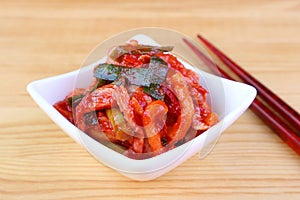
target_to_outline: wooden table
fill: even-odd
[[[248,1],[232,0],[182,1],[178,0],[168,1],[123,1],[119,0],[87,1],[56,1],[44,2],[35,0],[19,1],[9,1],[1,0],[0,5],[0,78],[1,82],[0,119],[0,199],[153,199],[211,199],[215,200],[236,199],[300,199],[300,158],[259,119],[251,111],[247,111],[241,118],[225,131],[214,150],[208,157],[202,160],[196,155],[174,170],[156,180],[148,182],[136,182],[126,178],[98,162],[54,124],[36,105],[25,90],[27,84],[31,81],[75,70],[96,45],[114,34],[134,28],[152,26],[171,28],[186,34],[194,38],[200,32],[256,77],[278,94],[297,110],[300,111],[300,2],[296,0],[258,0]]]

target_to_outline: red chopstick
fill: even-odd
[[[257,115],[270,127],[277,133],[282,140],[286,143],[299,155],[300,155],[300,139],[293,131],[294,128],[291,128],[291,125],[278,116],[274,111],[265,105],[266,103],[268,106],[268,101],[267,101],[263,103],[260,99],[256,98],[250,107],[253,112]],[[209,67],[216,73],[218,73],[223,77],[229,79],[234,80],[232,77],[217,65],[214,63],[204,54],[195,46],[192,43],[185,39],[182,39],[200,59]],[[223,57],[227,57],[223,53]],[[205,44],[208,43],[207,40]]]
[[[238,65],[219,50],[213,45],[200,35],[198,35],[198,37],[214,54],[218,56],[222,62],[226,65],[246,83],[251,85],[255,87],[258,91],[258,95],[263,99],[268,102],[268,105],[272,108],[291,124],[294,128],[297,136],[300,137],[300,114],[292,108],[280,98],[270,90],[262,84]]]

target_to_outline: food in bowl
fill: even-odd
[[[128,33],[118,35],[101,44],[88,58],[84,63],[83,67],[77,70],[63,74],[34,81],[28,84],[27,90],[32,98],[41,108],[64,132],[85,149],[97,160],[121,174],[132,179],[142,181],[152,180],[159,177],[175,168],[193,156],[198,152],[201,159],[205,157],[212,149],[223,132],[243,114],[255,97],[256,93],[255,88],[245,84],[224,79],[206,72],[200,69],[202,64],[195,61],[190,55],[194,55],[182,40],[184,35],[171,33],[165,30],[161,31],[157,29],[151,32],[148,29],[144,31],[139,29]],[[194,134],[187,133],[185,134],[194,138],[189,141],[189,137],[185,137],[187,142],[181,141],[165,152],[133,153],[129,156],[131,150],[121,145],[113,143],[105,136],[104,141],[94,136],[104,136],[98,133],[91,137],[79,129],[52,106],[62,100],[76,88],[88,88],[93,79],[93,74],[95,66],[106,61],[106,57],[98,61],[98,56],[103,57],[103,50],[107,49],[112,46],[116,46],[132,39],[136,40],[140,43],[155,46],[162,44],[174,44],[174,50],[162,54],[181,55],[176,58],[183,64],[185,68],[193,70],[201,78],[197,81],[208,91],[206,100],[211,107],[218,115],[219,120],[216,124],[204,131],[194,131]],[[76,98],[71,98],[71,105],[75,102]],[[144,138],[145,145],[147,145],[147,137]],[[73,111],[72,106],[67,106]],[[175,70],[170,67],[168,70]],[[200,136],[194,137],[197,133]],[[180,59],[182,55],[185,59]],[[168,146],[164,146],[165,150]]]
[[[76,88],[62,100],[55,103],[54,107],[68,120],[88,135],[105,145],[113,144],[121,148],[121,153],[133,159],[146,159],[163,153],[193,139],[218,122],[218,115],[212,111],[206,100],[207,90],[199,84],[199,75],[193,71],[185,67],[176,56],[171,53],[173,46],[153,46],[140,44],[135,40],[131,40],[128,44],[114,47],[108,51],[106,62],[96,65],[93,72],[93,82],[88,88]]]

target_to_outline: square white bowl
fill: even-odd
[[[78,86],[77,79],[79,72],[80,76],[91,77],[93,67],[96,63],[86,67],[87,70],[78,70],[68,73],[32,82],[27,86],[27,90],[34,100],[59,127],[78,143],[80,144],[98,160],[104,164],[124,175],[132,179],[141,181],[152,180],[164,174],[173,169],[198,152],[201,152],[204,157],[212,148],[223,131],[227,128],[247,109],[254,99],[256,95],[256,90],[251,86],[241,83],[232,81],[218,77],[194,68],[186,63],[183,64],[188,68],[195,70],[200,76],[200,82],[209,91],[209,96],[208,100],[212,108],[220,117],[220,121],[214,126],[190,141],[163,154],[150,158],[142,160],[137,160],[129,158],[103,145],[87,135],[71,123],[58,112],[52,105],[61,100],[74,89],[74,85]],[[144,35],[138,35],[134,38],[142,43],[156,45],[155,41]],[[97,62],[104,61],[102,59]]]

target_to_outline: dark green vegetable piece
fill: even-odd
[[[94,77],[101,79],[113,81],[116,80],[122,71],[123,66],[117,66],[117,65],[102,63],[104,64],[99,64],[95,69],[94,73]]]
[[[125,77],[128,83],[140,86],[145,86],[149,87],[151,83],[158,84],[162,83],[165,79],[168,71],[168,66],[166,62],[165,62],[161,59],[157,57],[152,57],[148,66],[149,67],[129,68],[124,66],[120,66],[111,64],[101,64],[96,67],[94,71],[94,77],[105,80],[114,81],[118,80],[121,77]]]
[[[79,94],[81,95],[76,95],[68,98],[67,100],[69,105],[75,107],[77,106],[85,95],[83,94]]]
[[[143,91],[151,96],[156,99],[160,100],[164,100],[164,93],[162,89],[159,84],[155,84],[151,83],[149,87],[143,87]]]
[[[162,137],[164,138],[161,138],[161,142],[163,146],[166,146],[168,143],[168,141],[166,137]]]
[[[90,113],[85,113],[84,116],[84,123],[87,125],[97,125],[99,123],[98,120],[96,112],[88,112]]]
[[[151,82],[151,75],[152,75],[149,68],[126,68],[124,71],[124,76],[128,82],[130,84],[142,86],[150,86]]]
[[[129,83],[132,84],[140,86],[144,86],[149,87],[151,83],[152,84],[159,84],[165,81],[166,76],[168,71],[168,66],[166,62],[165,62],[161,59],[157,57],[152,57],[150,61],[149,66],[146,68],[142,67],[138,68],[124,68],[122,73],[126,78]]]
[[[152,57],[149,64],[149,68],[151,76],[151,83],[159,84],[165,81],[166,76],[168,71],[168,64],[164,61],[161,59],[157,57]]]

